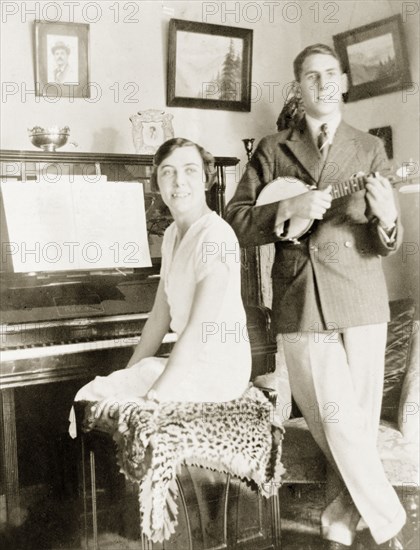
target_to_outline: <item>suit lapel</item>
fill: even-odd
[[[299,126],[293,129],[289,137],[285,143],[288,148],[310,176],[314,184],[318,182],[320,175],[322,164],[322,159],[318,150],[313,142],[309,131],[307,127],[304,117],[299,125]]]
[[[354,166],[358,166],[357,155],[356,141],[353,128],[344,122],[341,122],[337,129],[334,138],[327,155],[326,160],[321,172],[318,185],[321,190],[331,184],[342,182],[348,179],[352,174],[349,169],[351,168],[354,172]]]
[[[314,143],[307,127],[304,117],[299,126],[293,129],[285,143],[288,148],[310,176],[313,183],[317,185],[320,190],[331,184],[347,180],[353,174],[348,172],[350,167],[358,166],[356,141],[354,132],[351,126],[342,121],[338,127],[324,164],[321,155]]]

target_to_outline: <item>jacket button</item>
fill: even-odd
[[[317,252],[318,251],[318,247],[315,245],[310,245],[309,249],[314,252]]]
[[[344,246],[348,248],[351,248],[352,247],[352,243],[349,241],[345,241]]]

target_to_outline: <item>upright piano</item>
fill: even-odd
[[[106,175],[109,181],[139,181],[144,185],[147,223],[152,260],[152,267],[124,270],[98,270],[15,273],[7,266],[2,270],[0,283],[1,309],[0,425],[2,445],[2,478],[0,493],[5,499],[7,517],[19,522],[20,504],[18,461],[15,408],[15,388],[80,379],[80,386],[98,374],[107,374],[113,370],[124,367],[141,335],[142,329],[152,306],[159,279],[160,260],[159,253],[162,231],[168,222],[167,215],[149,186],[153,157],[149,155],[127,155],[4,150],[0,152],[1,174],[2,181],[11,180],[18,184],[23,181],[37,181],[40,177],[60,183],[60,175]],[[248,327],[253,354],[254,374],[274,370],[275,345],[269,333],[269,318],[261,305],[255,259],[252,251],[244,252],[242,289],[245,302],[257,307],[247,307]],[[227,157],[216,157],[217,181],[208,195],[209,205],[219,213],[223,214],[227,167],[234,171],[239,159]],[[175,340],[175,334],[167,333],[160,353],[168,353]],[[8,232],[3,217],[2,235]],[[3,244],[8,238],[2,237],[2,254]]]

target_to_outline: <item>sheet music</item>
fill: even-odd
[[[151,262],[147,235],[143,185],[137,182],[102,182],[71,181],[62,177],[59,182],[53,183],[45,181],[29,182],[2,182],[1,186],[9,243],[2,241],[2,256],[10,255],[15,272],[70,270],[149,267]]]

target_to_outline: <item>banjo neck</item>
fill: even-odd
[[[300,195],[316,188],[294,177],[279,177],[264,186],[257,198],[255,205],[260,206],[296,197]],[[293,217],[275,227],[275,232],[279,240],[288,241],[292,241],[298,243],[300,238],[308,232],[313,224],[314,220],[302,218],[298,216]],[[359,175],[342,182],[331,184],[331,195],[333,200],[365,189],[368,175]],[[389,182],[393,185],[411,178],[404,174],[400,175],[397,171],[398,178],[392,175],[387,175]]]
[[[350,195],[356,192],[364,189],[366,184],[366,175],[359,176],[355,176],[343,182],[335,183],[331,185],[331,194],[333,199],[337,199],[345,196]],[[399,179],[392,176],[386,175],[391,184],[394,185],[400,181]]]

